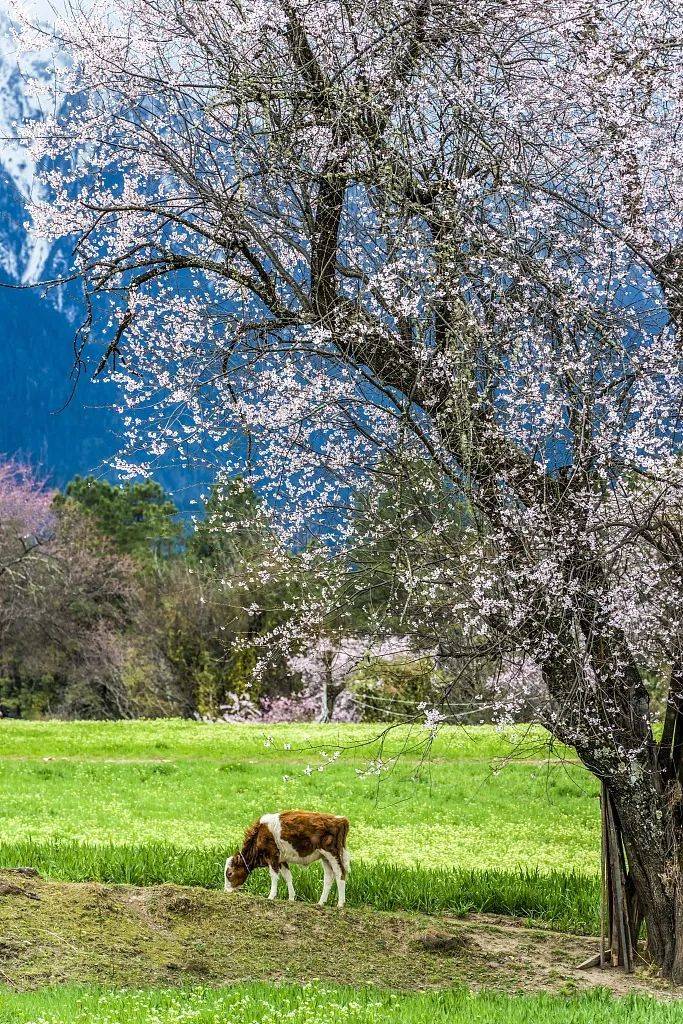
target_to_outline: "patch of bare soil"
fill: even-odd
[[[85,883],[58,883],[16,872],[0,871],[0,982],[19,990],[66,982],[124,986],[164,985],[194,982],[217,985],[246,980],[325,981],[359,986],[369,984],[404,990],[450,987],[461,982],[474,989],[545,991],[567,993],[602,986],[618,994],[648,992],[661,998],[677,994],[642,968],[630,978],[617,970],[578,970],[578,965],[597,950],[597,939],[525,927],[509,919],[479,915],[464,919],[352,909],[340,910],[301,903],[271,902],[251,895],[169,885],[142,888]]]

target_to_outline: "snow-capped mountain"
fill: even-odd
[[[76,473],[107,471],[105,462],[117,448],[118,419],[108,407],[112,393],[83,377],[71,401],[74,327],[79,315],[77,289],[56,289],[45,295],[41,288],[16,289],[16,285],[27,285],[63,276],[71,263],[68,243],[51,243],[32,234],[28,202],[40,187],[30,155],[20,141],[17,127],[25,118],[41,117],[40,105],[30,84],[35,77],[50,76],[50,67],[40,54],[18,57],[9,15],[0,0],[0,455],[20,456],[36,463],[59,485]]]
[[[0,457],[15,456],[33,461],[59,486],[76,474],[96,473],[111,476],[108,463],[120,447],[121,419],[112,409],[116,396],[112,386],[94,382],[83,371],[73,396],[74,333],[82,315],[79,286],[74,284],[48,290],[26,285],[66,277],[72,264],[69,241],[50,243],[31,234],[29,205],[40,186],[32,159],[20,140],[17,125],[27,117],[41,117],[41,109],[31,82],[38,76],[50,81],[50,64],[39,54],[19,58],[5,4],[0,0]],[[205,479],[201,471],[170,465],[158,470],[158,479],[171,490],[183,488],[181,503],[186,502],[189,484]],[[91,372],[102,352],[95,344],[89,358]]]
[[[40,196],[40,186],[36,181],[35,166],[28,151],[19,138],[19,126],[27,119],[39,118],[41,114],[40,104],[29,85],[39,79],[50,80],[50,68],[47,59],[39,54],[18,56],[11,22],[7,13],[0,8],[0,182],[4,198],[0,228],[0,265],[11,280],[23,283],[32,283],[42,278],[48,264],[52,248],[47,240],[35,236],[26,226],[26,204],[33,194]]]

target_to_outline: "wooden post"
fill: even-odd
[[[600,920],[600,940],[599,963],[602,969],[606,964],[605,936],[607,911],[607,874],[606,861],[607,857],[606,842],[606,789],[603,781],[601,785],[600,801],[601,811],[601,897]]]
[[[609,792],[603,782],[601,797],[603,808],[603,843],[605,851],[604,867],[605,869],[610,939],[611,961],[613,966],[623,966],[627,974],[634,970],[634,954],[637,937],[633,935],[629,916],[628,899],[626,881],[626,862],[620,826]]]

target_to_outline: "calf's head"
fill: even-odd
[[[237,852],[226,860],[224,872],[225,888],[226,893],[234,891],[243,885],[249,873],[245,860],[240,852]]]

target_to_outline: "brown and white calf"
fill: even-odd
[[[321,860],[324,873],[323,886],[319,904],[324,905],[327,901],[332,885],[336,882],[339,908],[344,906],[346,879],[349,870],[350,858],[345,845],[350,823],[346,817],[295,810],[266,814],[246,830],[242,848],[227,860],[225,866],[225,891],[230,892],[240,887],[254,869],[268,867],[271,877],[270,900],[276,899],[279,876],[286,882],[290,902],[296,898],[289,864],[308,865]]]

